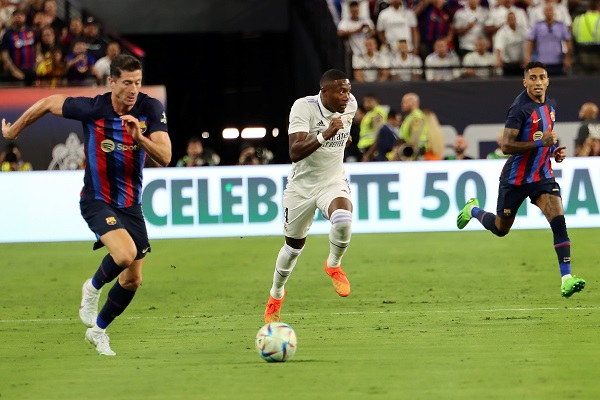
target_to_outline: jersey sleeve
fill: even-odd
[[[525,118],[525,115],[521,107],[514,104],[509,108],[507,118],[505,123],[505,127],[511,129],[515,129],[520,130]]]
[[[291,134],[300,132],[304,132],[308,133],[310,129],[310,115],[311,115],[308,103],[303,99],[297,99],[293,105],[290,112],[288,134]]]
[[[146,104],[146,113],[148,120],[148,129],[146,134],[149,135],[154,132],[161,131],[168,132],[168,129],[166,113],[162,104],[159,100],[153,98],[149,98]]]
[[[64,118],[76,120],[83,121],[89,118],[94,109],[94,99],[87,97],[68,97],[64,102],[62,110],[62,114]]]

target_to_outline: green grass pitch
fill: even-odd
[[[260,327],[281,237],[259,237],[183,240],[154,240],[144,268],[144,283],[129,309],[108,328],[115,357],[100,357],[84,340],[85,328],[78,319],[81,283],[93,273],[104,253],[91,251],[91,243],[0,244],[0,399],[483,399],[600,399],[600,295],[598,277],[600,229],[570,229],[574,273],[587,279],[586,289],[567,300],[560,296],[560,278],[550,229],[514,231],[502,240],[482,231],[392,234],[355,234],[343,264],[352,285],[352,295],[339,299],[322,267],[329,248],[326,236],[309,236],[306,247],[286,288],[288,294],[282,310],[282,320],[294,328],[299,340],[297,355],[287,363],[269,364],[260,359],[254,348],[254,336]]]

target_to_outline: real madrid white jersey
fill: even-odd
[[[293,186],[296,191],[306,197],[313,197],[318,190],[332,182],[346,178],[343,162],[344,150],[348,139],[353,118],[357,108],[356,98],[352,94],[343,114],[327,110],[321,100],[320,94],[313,96],[309,96],[296,100],[291,109],[289,120],[288,134],[303,132],[309,133],[307,139],[314,138],[318,132],[322,133],[327,129],[332,118],[341,116],[343,127],[336,135],[326,141],[322,146],[309,156],[293,164],[292,169],[288,177],[288,185]]]

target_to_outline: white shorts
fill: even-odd
[[[306,237],[315,217],[315,210],[320,209],[325,219],[329,219],[328,212],[329,207],[332,201],[337,198],[346,198],[351,201],[351,192],[348,180],[344,179],[324,187],[312,198],[307,198],[301,195],[290,185],[284,190],[283,201],[284,236],[296,239],[302,239]]]

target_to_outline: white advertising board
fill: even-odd
[[[145,169],[143,203],[150,239],[272,235],[282,235],[282,194],[290,165]],[[345,164],[352,191],[354,210],[353,233],[445,231],[456,230],[455,221],[457,213],[468,198],[477,196],[483,209],[495,212],[499,174],[504,160],[474,160],[394,163],[357,163]],[[80,214],[78,200],[83,181],[83,171],[41,171],[0,174],[0,242],[37,242],[95,240]],[[584,158],[569,158],[561,164],[554,165],[558,183],[561,187],[568,227],[600,227],[600,214],[596,193],[600,194],[600,158]],[[518,214],[514,229],[548,228],[548,223],[538,209],[527,201]],[[310,234],[323,234],[329,232],[329,223],[317,213]],[[471,223],[466,229],[484,229],[477,223]]]

